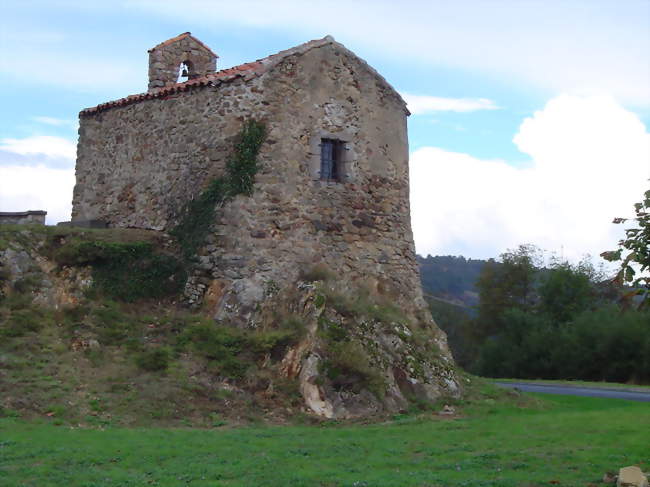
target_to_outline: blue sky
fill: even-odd
[[[650,120],[650,1],[615,1],[407,1],[400,3],[384,1],[251,2],[135,0],[106,2],[56,1],[10,1],[4,5],[0,28],[0,210],[15,211],[35,206],[49,210],[50,222],[66,219],[69,209],[77,115],[81,109],[147,89],[147,48],[188,30],[219,54],[218,69],[240,64],[330,34],[372,65],[406,98],[413,113],[409,120],[411,158],[413,223],[417,249],[423,254],[462,254],[473,257],[489,257],[522,243],[533,243],[576,259],[586,253],[596,254],[614,245],[619,235],[609,222],[615,216],[628,213],[648,184],[650,168],[647,127]]]

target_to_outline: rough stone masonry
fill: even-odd
[[[410,222],[407,123],[408,110],[402,98],[375,70],[330,36],[246,64],[215,72],[216,55],[188,32],[159,45],[150,51],[150,91],[84,110],[80,114],[79,142],[73,205],[73,220],[101,220],[113,227],[132,227],[168,231],[178,223],[180,211],[189,199],[197,197],[212,179],[223,174],[227,158],[246,119],[264,121],[268,135],[258,158],[259,167],[252,196],[238,196],[221,209],[186,288],[186,298],[196,306],[206,301],[212,316],[245,326],[251,323],[270,286],[282,287],[296,282],[302,272],[320,263],[337,272],[342,287],[363,281],[376,292],[390,294],[409,313],[421,315],[426,308],[422,294]],[[322,145],[333,140],[340,149],[335,177],[323,175]],[[451,360],[443,334],[437,330],[439,353]],[[186,69],[187,81],[176,83],[179,69]]]

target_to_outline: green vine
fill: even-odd
[[[184,258],[188,261],[192,259],[205,241],[215,217],[217,207],[239,194],[248,195],[252,194],[255,175],[257,171],[257,157],[262,144],[266,136],[266,129],[263,123],[253,120],[249,120],[244,123],[233,153],[229,158],[226,164],[226,175],[213,179],[199,197],[187,203],[182,211],[179,223],[170,233],[179,242]]]

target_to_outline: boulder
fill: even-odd
[[[619,469],[619,472],[617,484],[617,487],[648,487],[648,480],[639,467],[635,466],[630,466]]]

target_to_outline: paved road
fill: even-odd
[[[496,386],[508,388],[516,388],[525,392],[532,392],[557,394],[596,397],[624,399],[645,402],[650,402],[650,392],[633,391],[616,389],[570,386],[529,383],[521,382],[522,383],[501,382],[495,381]]]

